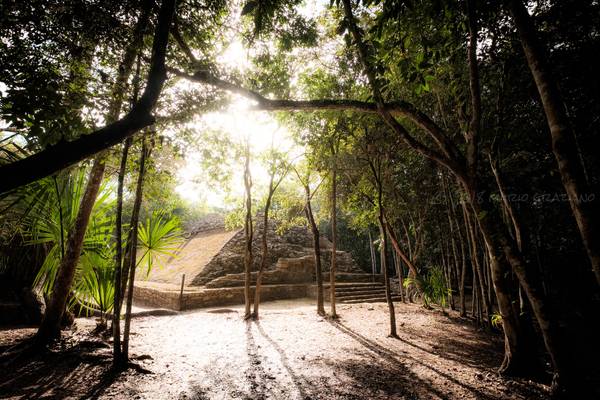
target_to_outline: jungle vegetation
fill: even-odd
[[[245,194],[233,219],[243,226],[250,241],[257,209],[264,220],[303,221],[314,235],[317,254],[319,234],[327,235],[337,247],[352,251],[365,270],[384,274],[390,317],[389,336],[397,335],[392,292],[400,294],[402,300],[453,308],[477,320],[484,329],[503,331],[505,352],[499,373],[538,379],[549,365],[555,395],[579,399],[598,389],[598,315],[600,296],[600,162],[598,48],[600,41],[600,5],[597,1],[349,0],[318,1],[278,0],[227,2],[220,0],[173,0],[81,1],[35,0],[3,3],[0,30],[0,160],[1,226],[0,273],[7,286],[32,288],[46,296],[46,308],[34,345],[44,346],[59,336],[67,312],[98,312],[114,336],[115,367],[127,365],[133,282],[137,273],[144,273],[180,245],[183,222],[195,213],[176,192],[178,170],[191,148],[203,155],[207,180],[224,186],[242,172]],[[298,157],[275,148],[261,155],[250,152],[251,137],[237,147],[193,121],[242,98],[247,100],[249,112],[269,112],[287,129],[303,153]],[[265,187],[253,186],[249,164],[261,159],[270,179]],[[247,59],[223,61],[222,52],[234,41],[243,46]],[[259,317],[259,296],[252,307],[247,294],[246,318]],[[266,258],[267,245],[259,256],[246,251],[246,272],[249,277],[252,256]],[[326,314],[322,289],[316,311]],[[330,315],[337,316],[333,292]],[[127,317],[120,333],[123,305]]]

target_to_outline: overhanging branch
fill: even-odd
[[[154,122],[151,112],[160,94],[166,78],[166,71],[165,60],[170,28],[175,8],[175,0],[163,0],[160,10],[154,35],[151,64],[145,89],[140,99],[134,106],[129,113],[119,120],[95,131],[70,142],[62,141],[26,158],[0,167],[0,194],[42,178],[83,160],[122,141],[122,140]]]

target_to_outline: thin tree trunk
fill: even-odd
[[[461,257],[460,271],[459,288],[460,316],[465,318],[466,314],[466,304],[465,289],[466,273],[467,269],[466,265],[467,263],[465,246],[459,221],[452,198],[450,197],[451,212],[454,223],[456,226],[456,232],[458,236],[458,239]]]
[[[113,321],[113,366],[118,366],[120,362],[121,356],[120,312],[121,296],[122,262],[122,221],[123,193],[124,179],[129,149],[131,145],[131,138],[127,138],[123,146],[121,161],[118,177],[116,213],[116,219],[115,236],[116,240],[114,288]]]
[[[483,308],[482,310],[480,306],[480,311],[485,313],[486,317],[485,324],[491,329],[491,319],[490,307],[487,295],[486,294],[485,282],[483,278],[482,266],[479,259],[477,231],[469,210],[465,210],[468,223],[471,240],[473,264],[474,279],[477,279],[478,287],[478,298]],[[480,322],[484,322],[482,318]]]
[[[244,287],[245,309],[245,319],[251,318],[251,302],[250,298],[251,270],[253,262],[253,256],[252,245],[253,237],[252,214],[252,200],[251,195],[252,181],[250,169],[250,156],[249,141],[246,144],[246,149],[244,173],[244,181],[246,201],[245,204],[246,210],[244,230],[245,234],[245,245],[244,268]]]
[[[320,246],[320,235],[312,211],[310,197],[310,189],[307,182],[305,187],[306,197],[305,213],[310,226],[313,238],[313,242],[315,263],[315,269],[317,288],[317,313],[320,315],[325,315],[324,304],[323,283],[321,259]]]
[[[330,296],[331,318],[337,318],[338,316],[336,310],[336,295],[335,290],[337,262],[337,189],[337,172],[334,160],[334,165],[332,170],[331,204],[331,218],[332,240],[332,249],[330,273]]]
[[[269,190],[264,210],[263,221],[263,229],[261,241],[261,262],[259,270],[257,274],[254,299],[254,306],[252,316],[255,320],[259,320],[260,291],[261,291],[263,273],[266,268],[268,260],[268,229],[269,213],[271,205],[273,193],[274,193],[274,175],[270,175]]]
[[[127,289],[127,297],[122,348],[122,358],[121,363],[124,364],[128,363],[129,342],[131,322],[131,314],[135,279],[135,275],[137,264],[137,244],[139,221],[139,216],[143,195],[143,186],[147,160],[150,156],[151,146],[147,146],[146,137],[142,137],[142,145],[139,170],[135,196],[131,219],[130,229],[131,239],[131,248],[128,256],[129,260],[129,277]]]
[[[583,167],[578,156],[576,137],[557,83],[552,73],[542,46],[538,38],[534,23],[527,10],[521,0],[509,0],[509,6],[530,69],[540,96],[550,131],[553,152],[556,159],[563,184],[585,248],[598,284],[600,285],[600,219],[598,215],[597,196],[590,189],[586,181]]]
[[[379,222],[380,226],[381,242],[381,268],[383,272],[386,299],[388,307],[390,323],[390,332],[388,336],[394,338],[398,338],[397,331],[395,313],[395,309],[392,296],[387,265],[387,248],[385,227],[384,226],[383,213],[380,208]]]
[[[394,264],[396,271],[398,279],[399,284],[398,291],[399,289],[400,298],[402,302],[406,302],[405,301],[403,286],[403,274],[401,262],[396,252],[394,251],[392,252],[393,256]]]
[[[453,264],[449,266],[450,270],[450,280],[456,282],[457,287],[459,284],[459,279],[458,279],[460,268],[459,263],[458,252],[455,240],[455,231],[453,222],[452,217],[452,211],[453,203],[451,199],[452,194],[451,194],[449,185],[446,180],[444,175],[442,175],[442,182],[444,190],[447,215],[450,232],[450,244],[452,252]],[[452,300],[451,307],[454,311],[455,307],[454,300],[454,296],[452,296],[451,299]],[[454,294],[453,289],[451,285],[451,294]],[[458,225],[456,229],[459,229]]]

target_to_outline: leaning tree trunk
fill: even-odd
[[[492,276],[496,290],[501,314],[507,317],[504,322],[505,336],[518,341],[519,337],[517,326],[510,326],[515,320],[510,304],[510,294],[503,279],[506,272],[506,263],[500,262],[498,257],[502,254],[523,285],[531,303],[545,340],[546,347],[552,358],[555,372],[564,371],[561,350],[556,343],[558,339],[553,315],[546,309],[548,305],[538,287],[526,269],[521,256],[505,234],[505,228],[491,217],[495,209],[489,204],[481,204],[476,195],[476,164],[476,136],[467,139],[467,166],[457,154],[458,149],[450,144],[449,138],[435,129],[426,128],[446,154],[441,154],[412,137],[406,128],[397,121],[386,108],[371,61],[368,48],[363,41],[362,34],[355,21],[350,0],[342,0],[348,26],[357,46],[359,55],[372,90],[379,114],[386,124],[408,145],[423,155],[450,169],[461,180],[476,215],[484,221],[480,223],[484,237],[490,249],[490,255],[493,259]],[[477,36],[470,25],[470,40],[469,60],[470,68],[476,65],[475,48],[473,44]],[[507,340],[504,342],[514,350],[523,348],[515,342]],[[507,352],[507,359],[515,361],[519,352]],[[474,75],[470,74],[473,81]]]
[[[50,305],[46,311],[45,320],[40,327],[36,336],[43,342],[53,337],[60,336],[60,323],[72,284],[82,248],[85,235],[93,207],[104,175],[105,165],[102,155],[97,156],[91,169],[83,199],[77,215],[73,233],[69,238],[66,257],[62,260],[56,281],[58,291],[52,295]],[[131,73],[137,49],[143,38],[143,30],[147,24],[150,14],[151,6],[146,6],[135,28],[134,38],[125,51],[122,61],[119,66],[117,79],[112,89],[111,98],[106,119],[109,124],[117,120],[120,114],[124,97],[127,89],[127,81]],[[58,310],[59,305],[62,305],[62,309]]]
[[[320,244],[320,235],[313,215],[310,198],[310,190],[307,185],[305,188],[306,194],[306,200],[305,213],[310,226],[313,238],[313,242],[315,265],[315,269],[317,288],[317,313],[320,315],[325,315],[324,304],[324,298],[323,283],[321,259]]]
[[[585,177],[584,170],[578,155],[575,133],[572,128],[565,105],[556,81],[547,62],[547,57],[539,40],[532,20],[521,0],[510,0],[509,7],[516,27],[519,34],[522,46],[541,99],[552,139],[552,149],[557,162],[563,186],[569,198],[569,202],[574,216],[585,248],[598,284],[600,285],[600,219],[598,215],[598,200],[587,184]]]
[[[335,164],[332,171],[331,212],[332,245],[332,248],[330,274],[330,288],[331,318],[337,318],[338,316],[336,310],[336,295],[335,290],[337,262],[337,195],[336,190],[337,182],[337,172]]]
[[[42,346],[54,339],[60,338],[61,322],[67,303],[68,298],[74,278],[76,269],[82,249],[85,235],[94,204],[101,184],[105,166],[104,160],[97,158],[92,166],[89,177],[75,221],[74,225],[68,237],[65,255],[61,261],[54,284],[51,298],[40,326],[36,334],[35,341]]]
[[[401,248],[398,240],[392,227],[388,221],[386,221],[384,216],[384,225],[387,233],[386,237],[389,237],[393,248],[395,252],[404,262],[407,266],[409,270],[408,274],[414,284],[417,294],[422,294],[424,291],[422,286],[423,282],[422,278],[419,272],[414,264],[408,255]],[[408,298],[412,302],[412,296]],[[408,295],[408,288],[407,290],[407,297]],[[416,293],[412,293],[413,296]]]
[[[509,269],[501,263],[507,263],[517,276],[525,291],[529,300],[540,329],[555,372],[555,383],[567,376],[565,354],[566,349],[560,339],[556,318],[544,295],[540,282],[532,277],[532,273],[524,263],[513,241],[507,236],[501,220],[486,197],[476,198],[475,192],[470,192],[470,204],[479,221],[479,226],[490,253],[490,266],[505,335],[505,359],[500,371],[507,374],[528,376],[532,373],[536,358],[533,350],[534,346],[527,342],[527,335],[523,334],[515,311],[512,305],[509,288],[509,283],[505,272]]]
[[[140,159],[139,171],[133,208],[132,213],[130,231],[131,238],[129,255],[127,256],[129,265],[129,278],[127,288],[127,297],[125,319],[123,336],[122,353],[121,363],[126,364],[128,361],[129,341],[131,321],[131,314],[135,279],[135,275],[137,264],[137,242],[139,221],[139,217],[143,195],[143,186],[146,169],[146,162],[150,155],[152,148],[147,145],[145,137],[142,137],[142,147]]]

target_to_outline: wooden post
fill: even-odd
[[[179,310],[180,312],[183,308],[183,292],[185,280],[185,274],[182,274],[181,285],[180,289],[179,302]]]

